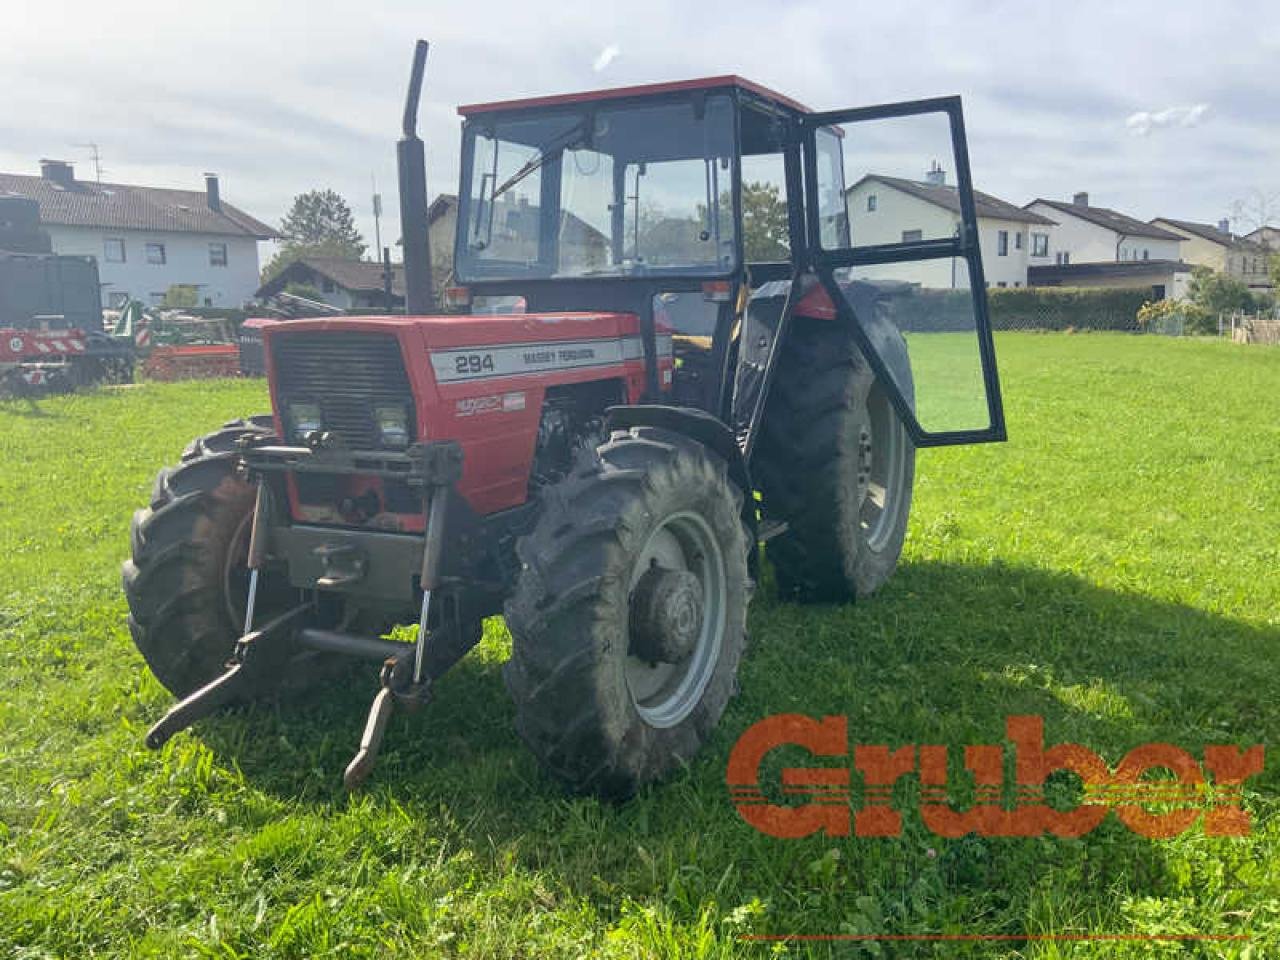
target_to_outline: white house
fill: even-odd
[[[945,172],[935,167],[927,173],[925,182],[869,173],[847,190],[852,241],[857,246],[947,238],[956,235],[961,219],[958,189],[945,183]],[[1053,219],[975,190],[974,195],[983,265],[988,287],[1026,287],[1028,267],[1038,262],[1049,262]],[[947,259],[878,266],[873,270],[878,277],[909,280],[938,288],[968,287],[968,276],[962,264]]]
[[[1181,259],[1182,235],[1130,217],[1111,209],[1089,205],[1088,193],[1076,193],[1070,203],[1039,198],[1026,205],[1026,209],[1058,221],[1054,230],[1055,264],[1093,263],[1162,260],[1177,262]]]
[[[1258,291],[1269,291],[1271,287],[1268,265],[1270,251],[1267,247],[1231,233],[1228,220],[1224,219],[1215,225],[1164,217],[1152,219],[1151,224],[1178,234],[1184,238],[1181,258],[1193,265],[1204,266],[1227,275]]]
[[[252,296],[259,282],[258,242],[277,236],[274,230],[221,199],[218,177],[206,173],[204,191],[179,190],[76,180],[71,164],[43,159],[40,177],[0,173],[0,192],[27,197],[39,203],[41,221],[56,253],[92,256],[97,259],[104,307],[115,307],[132,298],[158,304],[172,286],[194,286],[197,304],[218,307],[239,307]]]

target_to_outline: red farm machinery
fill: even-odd
[[[353,787],[370,772],[393,705],[427,702],[434,682],[480,639],[482,618],[504,614],[513,645],[504,673],[520,734],[546,770],[571,789],[619,799],[691,760],[711,734],[736,687],[753,587],[766,552],[782,597],[801,602],[846,602],[874,593],[895,569],[905,536],[918,447],[1005,439],[960,101],[955,97],[819,112],[735,75],[462,107],[461,177],[449,314],[432,305],[423,146],[415,127],[427,45],[418,43],[398,151],[407,296],[406,314],[258,323],[273,409],[195,439],[176,466],[160,471],[148,505],[135,515],[124,580],[134,641],[159,680],[181,699],[147,736],[153,748],[204,716],[343,655],[379,663],[381,683],[345,782]],[[930,198],[937,215],[909,217],[897,198],[910,192]],[[417,621],[414,642],[387,638],[390,625]],[[784,226],[762,234],[762,196]]]
[[[102,382],[127,382],[133,378],[134,345],[104,331],[97,264],[92,257],[53,254],[51,238],[42,227],[38,202],[24,197],[0,194],[0,395],[34,397]]]

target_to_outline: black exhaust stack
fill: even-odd
[[[423,40],[418,40],[415,47],[411,76],[403,117],[403,135],[397,144],[398,174],[405,286],[405,308],[408,315],[419,315],[433,312],[433,292],[429,243],[429,231],[425,168],[424,145],[416,130],[418,108],[429,44]]]

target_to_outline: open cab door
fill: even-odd
[[[836,316],[848,324],[917,447],[1004,441],[1006,432],[989,316],[978,227],[960,99],[950,97],[806,115],[803,121],[807,244],[811,265],[832,302]],[[877,348],[897,331],[906,342],[911,367],[904,370],[899,353]],[[1004,253],[1014,254],[1015,240],[1006,233]]]

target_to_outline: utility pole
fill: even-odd
[[[382,200],[381,195],[377,192],[376,181],[376,177],[371,173],[372,195],[372,205],[375,222],[375,251],[382,251],[382,247],[380,233],[380,219],[382,212]]]
[[[83,148],[91,150],[91,156],[95,169],[96,182],[100,185],[102,181],[102,170],[99,146],[96,142],[80,143],[72,145],[78,148]]]

